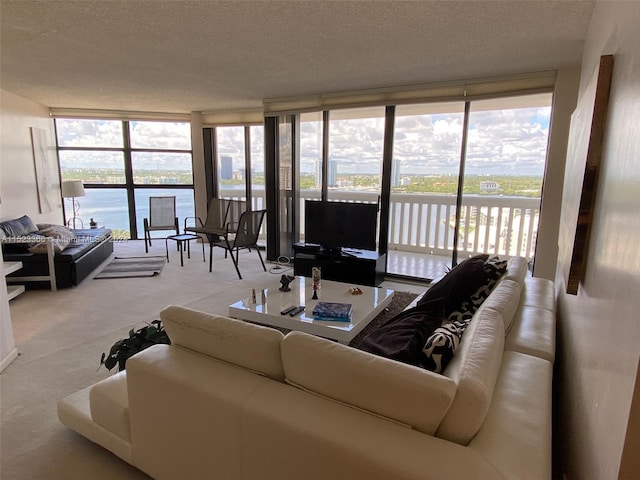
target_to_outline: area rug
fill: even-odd
[[[125,278],[144,277],[150,277],[159,275],[165,265],[166,259],[164,256],[147,256],[143,257],[116,257],[108,264],[93,279]]]

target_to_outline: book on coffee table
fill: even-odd
[[[318,302],[314,308],[312,313],[314,320],[316,320],[350,322],[352,313],[352,304],[332,302]]]

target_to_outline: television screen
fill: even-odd
[[[317,244],[325,248],[331,249],[348,248],[371,250],[376,250],[376,240],[378,205],[368,203],[329,202],[306,200],[305,205],[305,243]]]

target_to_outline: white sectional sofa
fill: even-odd
[[[443,376],[296,331],[285,336],[279,331],[172,305],[160,314],[173,345],[156,345],[128,360],[126,370],[59,401],[58,410],[60,421],[156,479],[402,479],[500,479],[551,479],[551,395],[555,340],[555,306],[552,282],[528,277],[524,258],[511,259],[506,273],[476,313]]]

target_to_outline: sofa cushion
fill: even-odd
[[[521,305],[516,313],[513,325],[505,341],[505,351],[514,351],[523,353],[538,357],[553,363],[555,359],[555,341],[556,335],[555,314],[547,309],[529,306]]]
[[[76,236],[71,230],[64,226],[60,225],[51,225],[40,230],[39,233],[49,239],[35,244],[28,248],[30,253],[47,253],[47,241],[51,241],[55,252],[59,253],[66,249],[70,243],[76,240]]]
[[[179,306],[170,306],[161,311],[160,316],[172,344],[230,363],[279,380],[284,380],[280,349],[280,343],[284,336],[277,330],[252,324],[242,321],[206,313]]]
[[[504,278],[515,281],[519,283],[523,283],[527,273],[528,269],[528,263],[526,258],[520,256],[516,256],[509,259],[507,266],[506,272]]]
[[[25,215],[17,219],[5,221],[0,223],[0,229],[3,230],[7,237],[17,237],[26,236],[33,232],[37,232],[37,227],[33,221],[26,215]]]
[[[553,281],[547,279],[535,277],[527,277],[524,283],[524,287],[521,293],[520,304],[524,306],[532,306],[546,309],[555,314],[556,310],[555,293]]]
[[[553,366],[545,360],[516,352],[505,352],[500,373],[496,384],[491,406],[482,427],[469,445],[469,448],[477,452],[492,464],[502,479],[552,479],[552,384]]]
[[[464,445],[468,444],[483,423],[491,402],[493,391],[500,369],[504,343],[504,331],[502,318],[498,312],[488,309],[480,309],[474,316],[464,334],[457,352],[443,374],[453,380],[457,386],[454,400],[438,429],[436,436]]]
[[[482,305],[482,309],[488,308],[495,310],[501,314],[504,324],[504,332],[506,336],[513,325],[514,316],[520,302],[520,295],[522,288],[522,284],[508,279],[502,279],[495,288],[492,293]]]
[[[444,300],[440,298],[433,301],[420,304],[397,315],[365,337],[357,348],[371,353],[412,365],[419,365],[421,352],[429,336],[445,321],[444,308]]]
[[[129,411],[126,376],[126,372],[122,371],[95,384],[90,391],[90,404],[91,416],[95,422],[124,440],[131,442],[129,415]]]
[[[433,435],[450,405],[455,393],[455,384],[451,379],[416,367],[380,357],[318,337],[295,331],[288,334],[282,342],[282,360],[287,382],[332,399],[411,426],[420,431]]]

